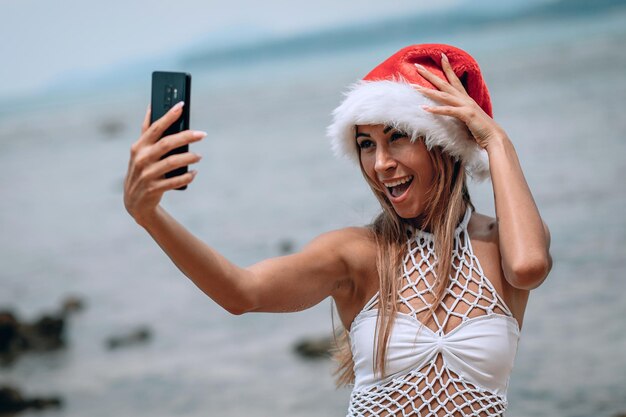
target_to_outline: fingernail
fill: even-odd
[[[418,69],[425,70],[425,68],[421,65],[416,63],[415,65]]]
[[[198,154],[195,155],[199,158],[197,159],[200,160],[202,159],[202,155]]]
[[[203,131],[194,131],[192,135],[195,138],[201,138],[207,136],[207,133]]]
[[[446,60],[444,61],[449,62],[447,56],[442,52],[441,54],[442,60]]]
[[[177,111],[183,107],[184,105],[184,101],[182,101],[178,102],[175,106],[174,104],[173,109],[175,111]]]
[[[421,105],[420,107],[424,109],[425,110],[431,109],[430,108],[430,106],[426,105]]]

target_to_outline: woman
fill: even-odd
[[[171,179],[161,179],[165,171],[199,161],[200,157],[189,152],[158,160],[168,150],[202,139],[206,133],[187,131],[157,140],[164,130],[180,116],[180,105],[149,127],[149,113],[144,120],[141,137],[131,148],[131,157],[125,185],[125,207],[138,224],[144,227],[175,263],[201,290],[231,313],[297,311],[311,307],[329,296],[333,297],[347,337],[338,353],[341,383],[354,383],[348,415],[501,416],[506,408],[506,393],[529,291],[542,283],[551,268],[548,230],[541,219],[511,143],[503,129],[492,119],[489,95],[475,60],[464,51],[447,45],[431,44],[408,46],[391,57],[352,87],[336,111],[328,132],[335,150],[358,161],[361,171],[384,210],[370,226],[340,229],[321,235],[296,254],[266,260],[245,269],[236,266],[188,232],[158,204],[164,192],[192,182],[195,172]],[[475,212],[466,187],[466,175],[479,179],[491,175],[497,220]]]

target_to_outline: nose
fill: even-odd
[[[376,150],[375,171],[379,173],[384,173],[393,168],[397,167],[397,162],[388,151],[385,147],[379,146]]]

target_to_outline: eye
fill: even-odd
[[[405,138],[406,138],[409,136],[405,133],[400,131],[395,131],[397,132],[393,132],[390,137],[390,141],[394,141],[398,139]]]
[[[373,142],[372,141],[368,139],[365,139],[357,143],[358,147],[361,149],[365,149],[369,148],[373,146]]]

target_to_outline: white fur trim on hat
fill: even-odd
[[[337,156],[343,156],[358,162],[358,153],[355,137],[355,125],[378,124],[390,125],[410,135],[412,142],[421,136],[425,136],[425,144],[429,150],[434,146],[441,146],[443,151],[463,161],[467,172],[473,179],[481,181],[489,177],[489,165],[486,151],[480,147],[470,135],[469,131],[463,122],[452,116],[435,115],[422,109],[420,104],[438,105],[420,93],[407,82],[390,80],[372,81],[361,80],[350,87],[343,102],[333,112],[333,121],[326,131],[331,140],[333,151]]]

